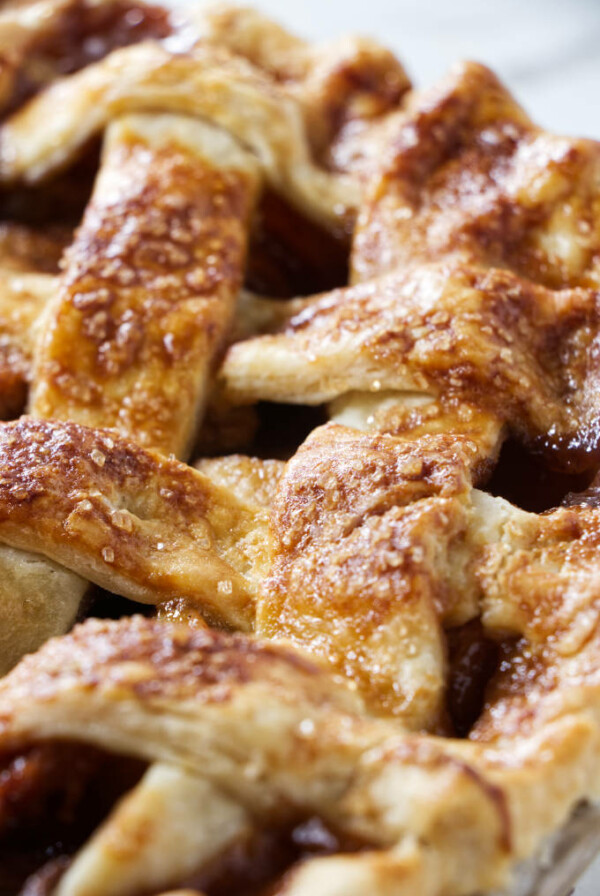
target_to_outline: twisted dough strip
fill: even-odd
[[[397,717],[411,730],[435,730],[442,727],[447,674],[445,645],[440,622],[461,624],[478,615],[478,590],[471,568],[475,562],[478,515],[472,503],[469,467],[478,450],[473,441],[440,434],[404,442],[388,436],[363,435],[345,427],[329,425],[314,431],[285,468],[272,508],[273,558],[258,600],[256,631],[262,637],[287,640],[324,659],[356,686],[372,711]]]
[[[24,660],[0,685],[0,747],[13,752],[41,739],[70,739],[174,765],[207,778],[249,811],[255,825],[288,815],[293,819],[316,814],[336,830],[360,838],[371,850],[355,856],[337,856],[307,863],[287,877],[278,892],[323,894],[364,893],[364,885],[381,894],[414,894],[417,884],[429,896],[463,896],[501,884],[508,864],[531,853],[565,818],[579,795],[597,793],[600,782],[597,674],[589,660],[598,647],[598,626],[589,644],[564,662],[580,675],[542,694],[529,725],[518,732],[478,733],[479,743],[403,734],[395,723],[369,719],[352,693],[301,656],[282,646],[134,618],[115,623],[91,621]],[[527,694],[526,682],[506,695],[504,703],[519,705]],[[515,669],[499,674],[507,683]]]
[[[36,550],[106,588],[144,603],[158,603],[178,596],[202,604],[208,616],[231,627],[251,629],[254,612],[253,595],[262,570],[268,538],[264,513],[256,506],[248,507],[189,466],[141,448],[136,442],[119,437],[114,431],[89,429],[76,424],[27,419],[4,425],[0,433],[1,505],[0,536],[4,542],[25,550]]]
[[[311,161],[303,119],[298,105],[265,76],[242,59],[214,46],[199,44],[187,53],[173,54],[157,43],[146,42],[114,52],[104,60],[51,85],[5,123],[0,130],[0,180],[5,183],[20,179],[33,183],[68,163],[89,137],[102,130],[112,118],[125,113],[146,111],[175,113],[207,119],[227,131],[254,152],[269,183],[296,205],[328,226],[339,225],[348,213],[356,209],[360,196],[359,184],[350,176],[329,174]]]
[[[351,171],[362,179],[379,167],[380,136],[393,126],[393,118],[388,122],[388,113],[397,109],[412,85],[403,67],[390,51],[371,40],[359,36],[345,37],[323,45],[309,43],[288,32],[256,10],[219,3],[190,10],[196,32],[201,40],[207,40],[247,59],[270,77],[300,104],[307,127],[307,135],[316,157],[328,168],[339,171]]]
[[[196,632],[139,619],[114,624],[90,622],[26,660],[0,685],[1,746],[14,749],[36,737],[92,740],[109,749],[173,763],[204,776],[248,809],[257,823],[288,814],[291,818],[316,813],[337,830],[358,836],[376,849],[439,833],[432,860],[441,853],[449,860],[447,873],[457,872],[455,851],[464,834],[447,821],[459,811],[469,829],[469,846],[476,846],[468,877],[473,889],[482,880],[493,883],[507,856],[506,821],[501,794],[434,744],[423,754],[427,771],[419,768],[419,744],[406,742],[392,725],[367,721],[353,695],[300,656],[277,646],[209,632]],[[428,893],[435,893],[421,859],[415,868],[414,850],[409,850],[408,862],[400,849],[396,864],[407,879],[401,893],[422,880]],[[441,799],[427,805],[422,799],[423,780],[432,776]],[[26,710],[14,713],[15,698],[28,694]],[[335,892],[330,885],[321,881],[316,893]],[[371,808],[368,817],[363,811],[365,803]],[[390,811],[395,802],[401,812]]]
[[[476,408],[532,439],[553,433],[556,440],[587,436],[591,444],[597,436],[595,428],[598,417],[597,356],[599,316],[598,293],[590,289],[550,290],[503,270],[441,263],[395,271],[382,278],[291,303],[287,320],[280,320],[272,333],[236,343],[229,349],[219,374],[227,399],[235,403],[263,400],[316,404],[353,393],[389,393],[402,391],[440,399],[447,407],[460,402]]]

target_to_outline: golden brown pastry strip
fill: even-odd
[[[0,112],[5,112],[7,107],[16,107],[46,84],[103,57],[115,48],[150,37],[166,37],[172,29],[168,14],[164,9],[126,0],[31,0],[20,3],[6,3],[0,14]]]
[[[286,466],[282,461],[262,459],[240,455],[229,455],[224,457],[204,458],[195,463],[194,467],[206,476],[216,485],[228,490],[240,500],[249,505],[269,507],[274,500],[279,482]]]
[[[330,226],[338,226],[358,204],[360,188],[353,178],[327,173],[312,162],[301,113],[296,103],[268,79],[242,59],[213,46],[199,45],[188,53],[173,54],[158,44],[146,42],[113,53],[103,61],[52,85],[6,122],[0,130],[0,182],[22,179],[32,182],[67,164],[87,139],[105,128],[112,117],[131,112],[169,112],[203,118],[228,131],[256,154],[266,178],[273,187],[310,215]]]
[[[235,296],[243,272],[247,224],[257,184],[256,165],[230,138],[201,123],[169,116],[139,117],[114,123],[93,202],[67,261],[58,290],[54,280],[26,279],[37,291],[28,304],[20,303],[16,322],[42,302],[42,291],[55,293],[45,315],[38,351],[32,406],[37,415],[73,418],[116,427],[166,451],[186,452],[189,448],[203,403],[210,366],[232,316]],[[23,651],[34,648],[51,634],[65,630],[72,622],[86,587],[85,580],[64,568],[58,576],[54,564],[47,564],[48,606],[41,608],[39,583],[44,565],[37,539],[20,538],[20,550],[3,551],[0,558],[7,590],[0,601],[14,629],[11,650],[3,655],[2,669],[8,668]],[[29,376],[29,348],[24,337],[15,338],[18,329],[9,317],[5,326],[11,366],[5,392],[8,409],[18,411]],[[15,290],[20,286],[12,275],[7,313],[14,317]],[[252,613],[244,584],[246,610],[241,611],[242,627],[248,626]],[[165,599],[187,600],[189,593],[166,590]],[[15,357],[23,358],[19,382],[15,383]],[[186,609],[190,614],[202,611],[196,599]],[[131,589],[113,576],[115,590]],[[224,575],[221,588],[237,590]],[[33,582],[33,603],[26,592]],[[80,352],[72,352],[73,338]],[[100,567],[107,566],[97,553]]]
[[[551,290],[501,270],[442,263],[418,267],[291,304],[289,318],[275,333],[236,343],[229,350],[219,373],[230,401],[247,402],[261,399],[316,404],[355,391],[377,395],[384,390],[410,392],[437,397],[448,406],[466,403],[505,422],[516,432],[545,440],[587,439],[590,448],[597,437],[597,335],[599,316],[598,293],[590,289]]]
[[[349,739],[344,749],[344,735],[327,719],[339,714],[360,712],[361,702],[345,687],[330,680],[309,659],[278,645],[256,642],[239,635],[226,636],[212,630],[193,632],[181,626],[135,617],[113,623],[91,619],[68,635],[51,641],[34,656],[28,657],[0,683],[1,744],[4,749],[46,733],[52,739],[52,717],[65,712],[67,692],[76,698],[88,689],[87,710],[67,724],[82,725],[86,716],[90,720],[102,703],[106,705],[106,735],[110,737],[114,714],[140,700],[137,718],[123,714],[124,727],[107,748],[175,762],[197,772],[200,755],[211,751],[221,738],[223,749],[222,760],[209,770],[212,779],[221,778],[224,789],[243,799],[258,796],[255,811],[266,811],[277,806],[272,789],[259,792],[264,782],[250,773],[244,783],[222,777],[235,769],[238,761],[249,767],[261,755],[248,748],[253,741],[261,753],[266,747],[273,750],[273,784],[285,787],[288,776],[284,763],[291,745],[273,738],[266,712],[257,716],[233,754],[227,745],[227,732],[235,722],[235,706],[240,700],[250,713],[254,705],[284,709],[279,721],[286,728],[301,721],[303,711],[317,715],[320,724],[324,724],[328,740],[342,752],[336,757],[321,751],[317,761],[332,777],[326,787],[342,793],[358,746]],[[18,713],[13,699],[19,690],[35,692],[39,673],[47,679],[46,711],[36,715],[33,702]],[[203,714],[206,722],[205,732],[211,731],[210,742],[188,735]],[[165,708],[149,720],[148,737],[141,737],[140,723],[162,703]],[[228,707],[219,738],[218,728],[219,703]],[[181,725],[163,725],[170,710],[179,715]],[[181,762],[180,745],[186,740],[187,761]],[[374,735],[369,731],[363,745],[371,744]],[[98,728],[92,737],[102,737]]]
[[[73,420],[95,426],[111,426],[158,450],[185,456],[190,449],[204,401],[208,372],[230,322],[244,267],[247,229],[257,185],[255,161],[227,136],[205,125],[178,116],[144,116],[118,120],[108,130],[101,172],[82,225],[68,254],[60,288],[46,317],[37,355],[31,411],[36,416]]]
[[[274,539],[273,562],[261,590],[257,616],[257,633],[263,637],[287,640],[326,660],[357,686],[370,708],[378,713],[397,716],[410,730],[434,729],[441,721],[446,674],[446,660],[440,621],[448,616],[462,623],[478,613],[477,590],[464,569],[471,558],[462,548],[470,520],[468,458],[477,446],[444,435],[403,443],[386,436],[362,435],[344,427],[330,425],[314,431],[287,466],[272,509]]]
[[[365,281],[392,269],[447,259],[505,269],[552,288],[587,286],[597,287],[600,282],[600,195],[597,188],[600,169],[600,142],[553,136],[534,126],[506,89],[488,69],[472,62],[456,66],[444,81],[430,90],[412,95],[391,139],[378,176],[373,178],[361,210],[354,242],[352,264],[354,282]]]
[[[5,424],[0,433],[0,539],[16,547],[38,552],[104,587],[145,603],[157,603],[174,598],[185,598],[212,618],[232,627],[250,629],[254,615],[253,598],[268,540],[264,515],[257,506],[248,507],[190,467],[145,449],[111,431],[90,429],[78,425],[23,418],[15,423]]]
[[[100,827],[91,840],[78,854],[76,860],[61,879],[55,891],[55,896],[101,896],[108,893],[114,896],[143,892],[155,892],[159,888],[179,885],[183,880],[188,879],[226,850],[250,839],[253,829],[252,820],[245,809],[205,780],[177,765],[154,763],[136,788],[120,802],[106,823]]]
[[[346,37],[321,45],[311,44],[291,34],[256,10],[219,3],[201,9],[192,17],[200,38],[211,42],[247,59],[267,74],[300,103],[308,130],[308,136],[316,156],[328,166],[338,170],[358,172],[363,176],[377,164],[376,158],[379,142],[374,137],[372,125],[397,107],[410,88],[410,81],[403,67],[391,52],[374,41],[359,37]]]
[[[114,623],[89,622],[25,660],[0,685],[0,746],[8,751],[43,739],[66,738],[148,758],[165,760],[193,774],[200,772],[246,807],[257,820],[316,815],[337,830],[358,838],[371,849],[355,856],[338,856],[301,866],[286,879],[280,892],[334,894],[341,879],[348,893],[359,894],[365,881],[379,894],[414,894],[416,884],[429,896],[458,896],[495,887],[504,880],[508,864],[538,848],[548,831],[557,826],[585,788],[599,789],[598,723],[588,711],[598,701],[593,676],[585,699],[570,688],[560,690],[559,712],[497,746],[403,734],[396,724],[368,719],[352,693],[290,648],[207,631],[201,633],[137,618]],[[530,800],[544,801],[544,813],[529,809],[530,824],[526,828],[524,810]],[[549,776],[561,784],[547,791]]]

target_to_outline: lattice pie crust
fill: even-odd
[[[0,236],[0,597],[0,662],[6,675],[0,683],[0,833],[12,838],[78,778],[77,756],[112,754],[142,759],[147,770],[70,860],[50,863],[22,891],[50,896],[144,896],[183,886],[236,896],[472,896],[510,885],[514,871],[568,820],[577,804],[600,796],[600,503],[592,482],[600,457],[600,144],[552,136],[535,126],[489,69],[462,63],[433,89],[415,91],[394,55],[370,40],[348,39],[312,47],[250,10],[225,7],[163,11],[122,0],[39,0],[6,5],[0,16],[0,175],[5,211]],[[540,467],[577,474],[582,489],[543,514],[524,509],[485,488],[508,439],[527,445]],[[279,298],[249,290],[248,270],[265,259],[255,232],[266,202],[273,202],[297,268],[315,267],[318,294]],[[283,460],[277,457],[285,424],[271,426],[262,459],[234,452],[252,443],[253,408],[266,404],[324,407],[327,417]],[[59,214],[99,138],[103,146],[92,192],[75,232]],[[118,595],[146,606],[146,614],[75,622],[90,613],[89,582],[120,615]],[[296,845],[293,858],[281,860],[281,832]],[[331,273],[348,246],[346,281]],[[244,870],[231,885],[222,883],[236,862]]]

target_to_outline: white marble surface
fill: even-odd
[[[426,0],[255,0],[255,4],[301,34],[313,39],[332,37],[343,32],[367,33],[383,41],[397,52],[416,83],[422,85],[432,83],[457,59],[471,58],[488,64],[505,80],[534,120],[555,132],[600,138],[600,0]],[[599,859],[576,888],[575,896],[600,896],[600,863]]]
[[[417,84],[426,85],[438,78],[454,60],[469,58],[489,64],[509,85],[525,107],[538,123],[555,131],[582,136],[600,137],[600,0],[435,0],[254,0],[254,4],[302,34],[313,39],[332,37],[343,32],[365,33],[380,39],[397,52]]]

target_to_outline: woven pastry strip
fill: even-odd
[[[533,125],[490,71],[469,63],[432,91],[412,94],[402,68],[389,54],[366,40],[312,48],[248,11],[220,9],[189,15],[185,46],[144,41],[53,82],[0,127],[0,177],[5,184],[34,183],[78,158],[87,139],[107,128],[101,173],[60,279],[25,280],[41,337],[34,347],[7,323],[6,354],[17,359],[15,382],[5,381],[7,414],[32,379],[31,409],[38,417],[0,426],[0,530],[3,585],[31,589],[64,631],[89,580],[133,599],[161,605],[161,619],[86,624],[27,659],[0,684],[0,748],[27,765],[29,749],[59,750],[64,739],[156,762],[91,838],[53,889],[53,896],[129,896],[188,883],[210,892],[209,868],[271,829],[318,821],[335,856],[313,858],[264,882],[279,894],[471,896],[497,886],[565,822],[577,800],[597,795],[600,779],[598,711],[598,512],[594,490],[541,517],[480,491],[508,434],[539,445],[559,464],[590,472],[597,463],[598,145],[549,136]],[[301,211],[333,230],[355,223],[349,287],[284,303],[245,294],[238,303],[252,208],[260,177]],[[206,399],[212,369],[227,341],[233,341],[218,374],[219,397],[242,406],[264,400],[328,405],[333,422],[312,432],[287,464],[235,457],[200,460],[197,471],[163,455],[171,451],[187,458]],[[461,721],[448,712],[451,644],[457,633],[498,654],[479,714]],[[30,36],[18,38],[2,86],[5,100],[41,35],[35,3]],[[224,635],[206,628],[201,619],[259,635]],[[20,266],[14,244],[5,251],[5,269]],[[16,766],[9,763],[1,783],[9,794]],[[49,4],[55,23],[73,4]],[[19,289],[11,279],[6,293],[9,310]],[[49,628],[38,618],[36,636],[45,640]]]

